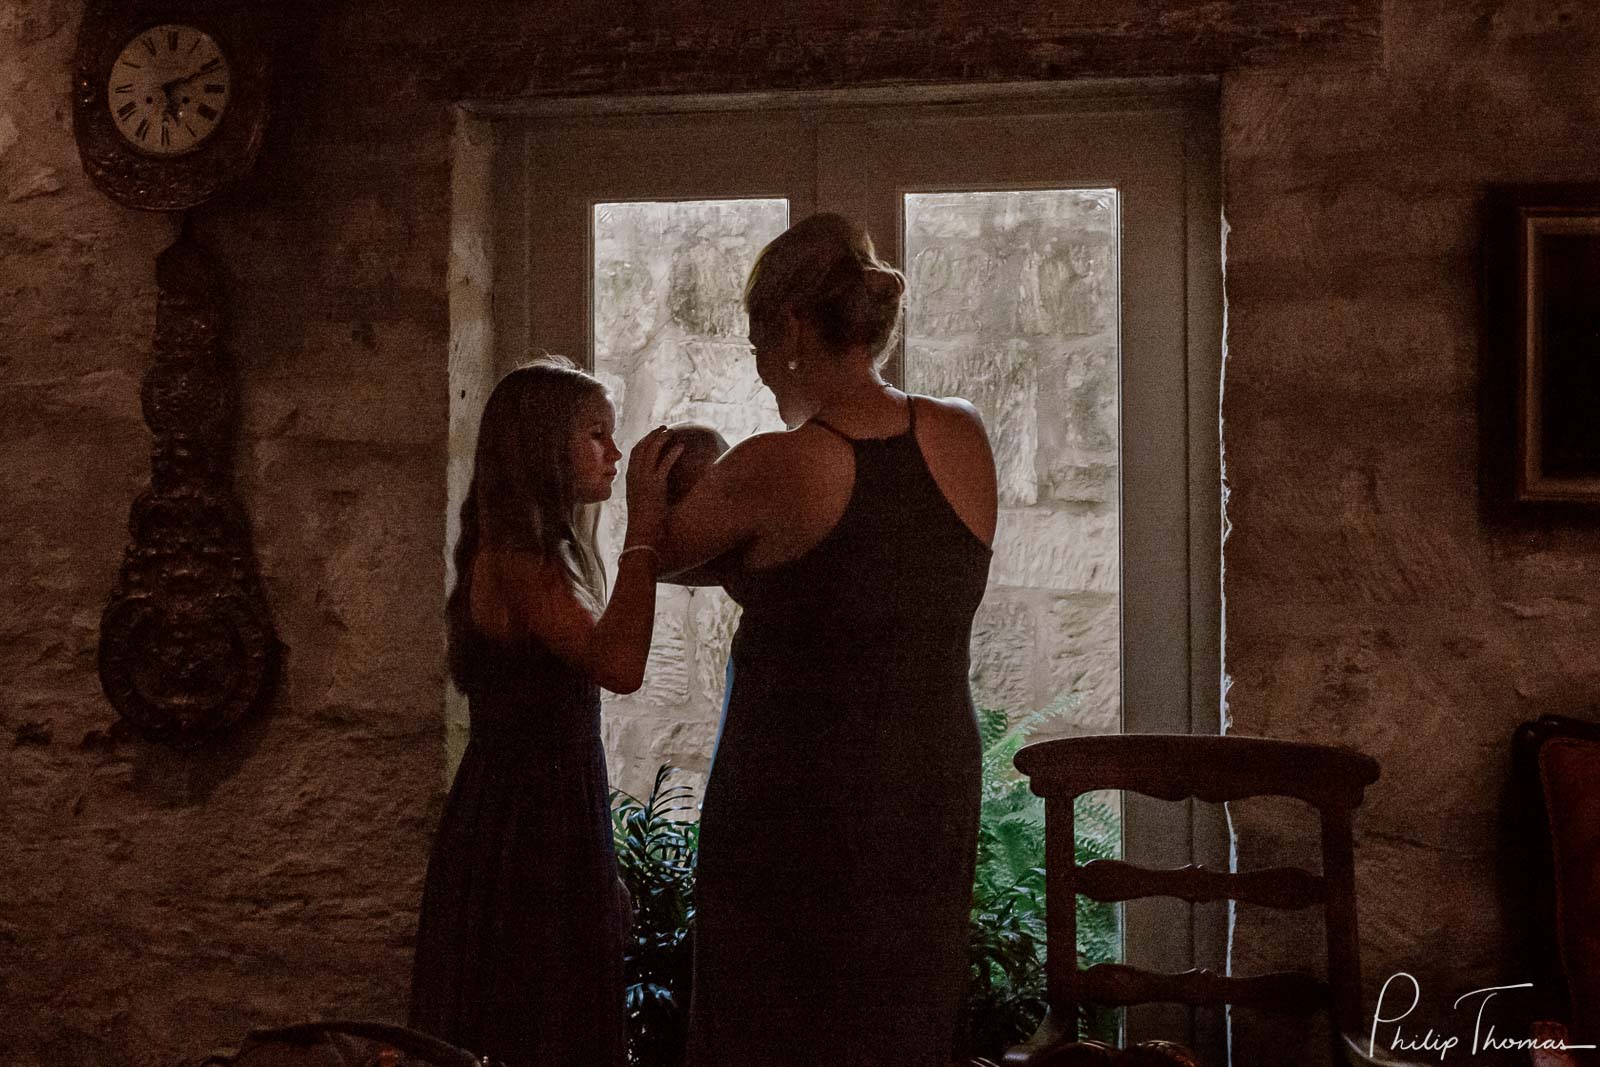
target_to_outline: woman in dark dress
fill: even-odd
[[[692,1067],[816,1065],[943,1067],[950,1063],[963,1000],[980,786],[980,742],[968,685],[970,623],[984,592],[996,519],[996,470],[982,423],[966,401],[909,396],[884,382],[877,367],[898,322],[904,279],[877,259],[865,232],[838,215],[817,215],[796,225],[763,250],[745,293],[758,374],[774,394],[788,431],[755,436],[728,451],[669,513],[665,568],[672,573],[715,559],[743,612],[731,655],[731,683],[702,809],[689,1058]]]
[[[658,427],[634,447],[628,468],[629,529],[608,603],[594,546],[595,506],[609,497],[620,454],[613,441],[615,412],[602,384],[564,360],[547,358],[509,373],[494,389],[484,411],[455,557],[457,581],[447,607],[451,673],[470,706],[470,740],[452,787],[431,855],[421,909],[413,976],[410,1025],[510,1067],[586,1064],[619,1067],[625,1063],[623,943],[628,907],[613,853],[606,766],[600,738],[598,686],[624,693],[639,688],[650,642],[668,470],[679,451]]]

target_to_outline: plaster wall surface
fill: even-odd
[[[1593,703],[1600,535],[1592,521],[1485,516],[1476,501],[1477,208],[1482,182],[1596,178],[1591,137],[1600,113],[1600,12],[1577,0],[1374,1],[862,3],[668,4],[279,4],[276,118],[256,172],[193,217],[199,237],[223,258],[233,308],[228,341],[244,387],[236,475],[288,661],[270,711],[208,749],[178,754],[117,735],[93,672],[99,612],[116,579],[128,506],[147,478],[148,437],[137,406],[154,320],[153,258],[176,234],[172,220],[113,207],[83,179],[72,144],[68,93],[79,0],[0,1],[0,728],[0,1047],[18,1067],[165,1065],[235,1040],[249,1026],[321,1015],[402,1017],[420,879],[441,785],[446,486],[451,464],[449,294],[476,301],[476,283],[450,271],[452,102],[527,94],[687,92],[1158,74],[1220,74],[1230,330],[1224,414],[1233,529],[1227,544],[1227,656],[1235,730],[1359,744],[1386,767],[1356,825],[1368,987],[1398,968],[1416,972],[1438,1017],[1459,991],[1519,978],[1493,871],[1507,738],[1518,720]],[[1240,969],[1316,954],[1312,930],[1247,913],[1235,946]],[[1303,1063],[1282,1026],[1241,1018],[1239,1064]],[[1284,818],[1237,812],[1244,863],[1295,854]]]

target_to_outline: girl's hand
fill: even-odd
[[[631,450],[627,474],[626,495],[628,518],[627,545],[648,545],[658,548],[664,536],[668,494],[668,476],[673,465],[683,450],[683,444],[673,442],[671,433],[666,426],[658,426],[643,437]]]

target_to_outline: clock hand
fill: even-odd
[[[165,100],[165,104],[163,108],[163,112],[175,121],[181,121],[182,117],[176,100],[170,88],[163,86],[163,92]]]
[[[170,97],[172,89],[177,86],[196,79],[201,76],[201,72],[195,72],[187,75],[178,77],[162,83],[161,87],[162,91]]]
[[[181,121],[182,116],[174,96],[173,90],[177,87],[199,79],[207,74],[206,70],[203,69],[163,82],[160,87],[166,99],[165,112],[176,121]]]

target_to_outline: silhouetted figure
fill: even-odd
[[[469,700],[471,735],[434,842],[422,904],[412,986],[410,1025],[510,1067],[577,1064],[619,1067],[625,1063],[623,944],[628,908],[614,856],[606,765],[600,737],[599,686],[625,693],[639,688],[650,639],[668,469],[679,451],[659,428],[645,437],[629,457],[629,531],[609,604],[593,542],[595,506],[609,497],[620,454],[612,439],[616,414],[602,384],[565,361],[548,358],[509,373],[496,387],[485,408],[455,556],[457,581],[448,603],[451,676]]]
[[[689,1058],[692,1067],[816,1065],[947,1067],[963,1002],[981,774],[981,748],[968,683],[970,627],[985,588],[996,513],[995,470],[981,421],[966,401],[909,397],[880,378],[877,364],[897,325],[904,278],[878,261],[864,232],[836,214],[800,222],[766,248],[756,264],[746,295],[758,374],[774,394],[789,431],[752,437],[723,455],[670,513],[666,568],[672,574],[715,559],[743,613],[732,650],[729,693],[702,809]]]

